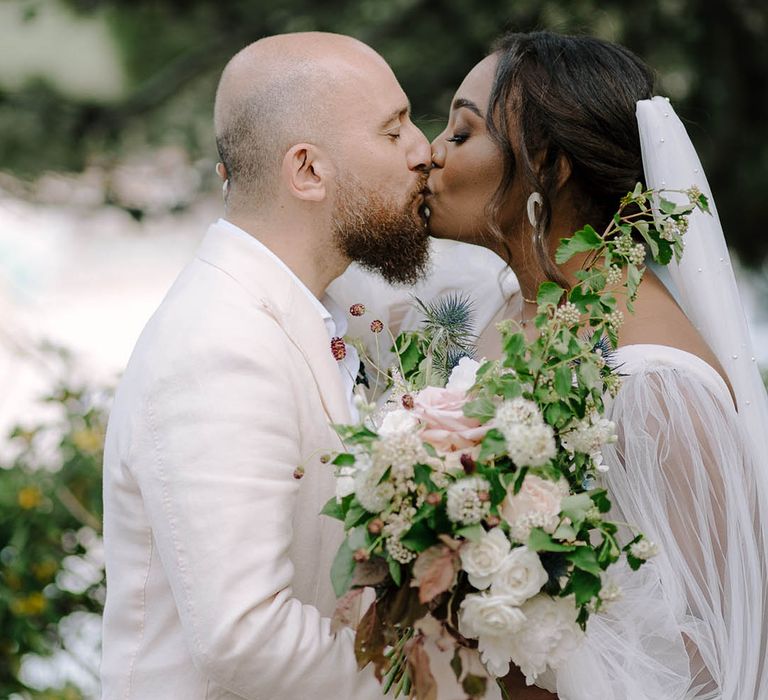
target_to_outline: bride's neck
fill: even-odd
[[[535,300],[539,285],[548,279],[534,244],[532,227],[526,222],[518,239],[511,241],[507,252],[509,265],[517,276],[524,299]],[[547,244],[549,256],[554,265],[555,255],[561,239],[570,236],[576,231],[583,227],[584,223],[572,211],[564,214],[555,213],[550,226]],[[565,263],[555,267],[570,287],[577,282],[576,272],[583,268],[589,257],[588,253],[578,253]]]

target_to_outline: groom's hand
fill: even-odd
[[[502,680],[509,696],[513,700],[556,700],[558,695],[538,687],[534,685],[530,686],[526,685],[525,678],[519,668],[513,665],[509,673]]]

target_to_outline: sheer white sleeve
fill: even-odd
[[[614,518],[635,525],[659,546],[659,554],[636,573],[617,565],[611,575],[624,592],[621,598],[590,619],[586,642],[570,663],[557,674],[557,690],[561,700],[754,700],[767,697],[759,686],[766,662],[766,594],[765,485],[760,482],[726,386],[708,365],[690,354],[658,346],[631,346],[618,352],[631,372],[608,412],[618,427],[619,441],[603,451],[610,468],[605,481],[615,508]]]

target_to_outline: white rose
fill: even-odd
[[[508,537],[501,528],[494,528],[483,535],[479,541],[465,543],[460,550],[460,556],[463,570],[467,572],[471,585],[480,590],[486,589],[491,583],[492,575],[496,573],[510,551],[511,546]]]
[[[583,633],[576,623],[576,610],[573,598],[554,598],[544,595],[538,595],[526,602],[521,608],[526,618],[525,623],[510,642],[511,658],[524,674],[529,685],[548,667],[556,669],[564,663],[578,647],[583,638]]]
[[[514,599],[519,606],[530,598],[537,594],[548,580],[548,575],[536,553],[524,546],[513,549],[502,562],[498,570],[493,576],[491,586],[492,595],[505,596]]]
[[[462,357],[459,362],[453,369],[449,378],[446,388],[452,390],[461,391],[465,393],[475,384],[477,372],[480,366],[480,363],[468,357]]]
[[[489,672],[496,677],[502,677],[508,673],[512,641],[515,635],[525,623],[525,616],[519,608],[513,604],[511,599],[503,596],[493,596],[486,594],[471,594],[466,597],[460,606],[459,623],[459,630],[465,637],[477,639],[481,658]]]
[[[419,422],[416,416],[411,412],[404,409],[395,409],[385,415],[383,420],[377,432],[382,436],[387,437],[406,432],[410,432],[418,428]]]
[[[484,593],[467,595],[460,605],[459,626],[461,634],[469,638],[477,638],[482,636],[508,638],[515,634],[522,626],[525,621],[525,616],[509,597],[501,596],[495,596]]]

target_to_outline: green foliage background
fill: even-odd
[[[6,446],[14,455],[0,461],[0,698],[20,697],[38,700],[78,700],[85,697],[75,685],[41,690],[28,687],[19,677],[22,661],[27,654],[49,656],[55,653],[79,664],[81,671],[95,681],[97,670],[74,648],[69,647],[59,623],[73,613],[101,613],[105,596],[103,561],[100,553],[102,504],[101,487],[101,464],[108,394],[60,381],[45,400],[50,418],[35,424],[21,424],[14,428]]]
[[[485,0],[471,3],[460,0],[231,0],[226,2],[166,0],[66,0],[73,13],[104,15],[117,39],[130,84],[125,96],[108,104],[64,99],[54,86],[37,81],[16,92],[0,92],[0,169],[31,179],[46,169],[78,171],[90,162],[108,163],[127,150],[170,143],[183,145],[194,159],[216,157],[210,127],[212,102],[216,81],[227,59],[244,44],[271,33],[315,29],[351,34],[373,45],[390,62],[411,99],[419,125],[432,137],[440,131],[451,95],[469,68],[485,55],[492,40],[505,30],[549,29],[591,33],[626,44],[659,71],[659,93],[670,96],[689,127],[710,178],[730,242],[747,264],[758,265],[768,255],[768,239],[755,230],[768,180],[768,141],[765,137],[768,109],[763,86],[768,83],[768,5],[762,0],[715,2],[708,0],[653,0],[631,3],[621,0]],[[13,0],[31,23],[45,0]]]

